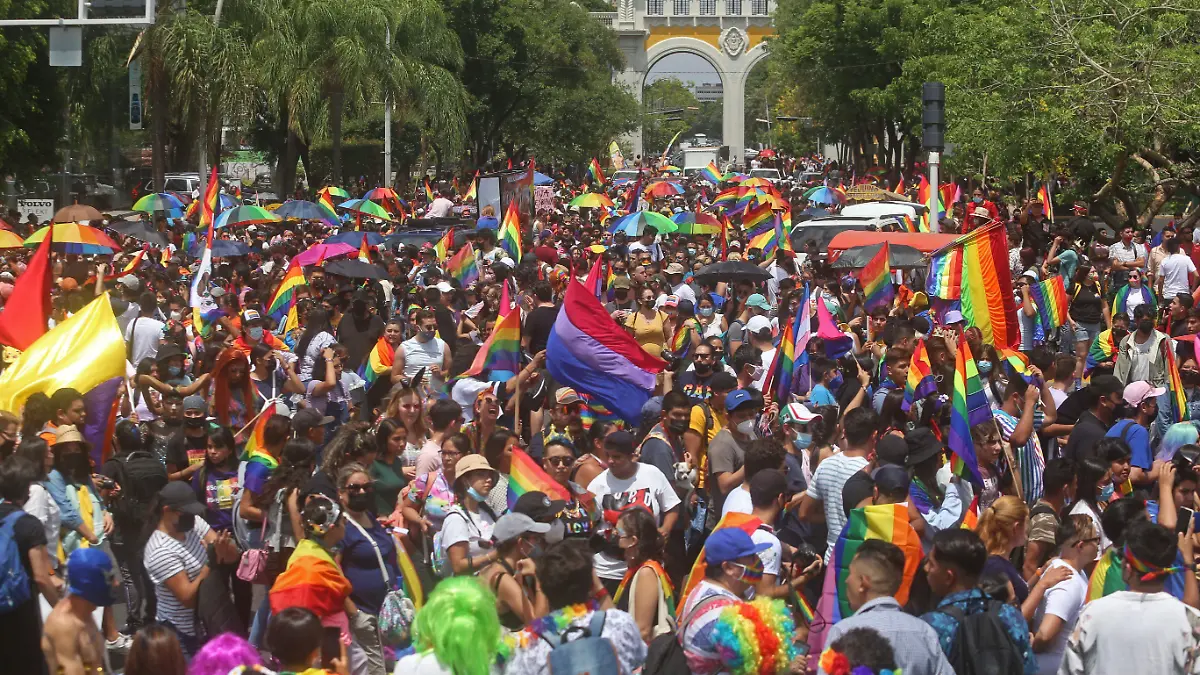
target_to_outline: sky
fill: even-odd
[[[686,53],[674,53],[664,57],[655,64],[648,74],[646,80],[647,85],[659,79],[676,78],[691,86],[708,83],[720,83],[720,79],[714,67],[705,59],[694,54]]]

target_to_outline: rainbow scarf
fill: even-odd
[[[668,575],[658,562],[651,560],[644,562],[643,566],[654,570],[665,598],[668,611],[673,615],[676,611],[673,589]],[[619,603],[634,576],[642,568],[639,568],[627,571],[612,599],[614,605]]]
[[[864,291],[865,299],[865,307],[869,310],[880,306],[889,307],[894,299],[895,293],[892,281],[889,259],[890,251],[889,244],[885,241],[877,253],[859,273],[859,279]]]
[[[468,242],[446,262],[446,272],[458,281],[461,287],[466,288],[479,279],[480,275],[473,248]]]
[[[1134,290],[1127,284],[1118,289],[1115,295],[1112,307],[1112,311],[1114,316],[1119,312],[1127,312],[1127,305],[1129,297],[1136,292],[1142,299],[1144,304],[1148,305],[1152,312],[1157,312],[1157,300],[1154,294],[1150,289],[1143,285]]]
[[[906,382],[902,408],[906,413],[911,407],[912,403],[923,398],[937,392],[937,383],[933,376],[931,365],[924,340],[920,340],[914,349],[911,359]]]
[[[966,342],[962,341],[959,345],[956,355],[956,363],[951,404],[950,428],[947,441],[948,448],[965,464],[971,475],[972,482],[981,487],[983,482],[970,431],[972,427],[992,419],[992,411],[982,387],[976,363]]]
[[[291,607],[303,607],[312,611],[319,617],[324,618],[334,616],[344,612],[344,603],[353,588],[329,553],[314,540],[305,538],[300,541],[288,561],[286,569],[276,580],[269,592],[269,600],[273,614]]]
[[[267,308],[267,315],[273,317],[278,321],[284,317],[295,303],[296,289],[306,284],[306,282],[302,268],[298,265],[292,265],[285,275],[280,285]]]
[[[1037,310],[1040,323],[1047,334],[1049,334],[1067,322],[1067,314],[1068,302],[1063,277],[1056,275],[1030,286],[1030,293]]]
[[[569,490],[552,479],[530,456],[520,449],[513,447],[512,452],[511,464],[507,494],[508,506],[510,510],[514,507],[518,499],[523,495],[530,492],[544,492],[551,500],[558,499],[569,502],[573,500]]]
[[[823,647],[825,634],[829,626],[853,614],[845,590],[848,579],[850,563],[862,542],[874,539],[886,541],[896,545],[906,555],[902,583],[894,597],[903,606],[907,601],[912,582],[923,555],[919,536],[909,523],[907,507],[901,503],[856,508],[851,513],[835,544],[826,573],[821,597],[817,609],[817,614],[824,619],[823,627],[810,633],[810,644],[817,653]]]
[[[395,349],[384,337],[380,337],[361,367],[358,375],[366,381],[365,387],[369,390],[374,383],[379,380],[381,376],[390,371],[394,362]]]

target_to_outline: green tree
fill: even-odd
[[[65,102],[60,70],[48,66],[48,38],[45,28],[6,28],[0,32],[0,54],[5,55],[0,67],[0,177],[12,175],[22,178],[30,178],[40,173],[48,165],[57,164],[56,154],[63,131],[62,108]],[[50,4],[39,0],[0,0],[0,18],[29,18],[46,15]]]

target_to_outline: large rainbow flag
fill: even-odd
[[[1063,278],[1057,274],[1047,279],[1030,286],[1030,293],[1038,314],[1039,320],[1047,335],[1067,322],[1068,301]]]
[[[602,168],[596,158],[594,156],[589,164],[588,171],[593,183],[601,185],[604,185],[606,181]]]
[[[976,486],[983,486],[983,481],[974,447],[970,429],[992,418],[993,413],[983,390],[976,364],[969,347],[964,339],[958,346],[951,404],[950,427],[947,439],[947,445],[970,473],[970,479]]]
[[[479,271],[472,245],[468,242],[446,262],[446,270],[448,274],[457,280],[462,288],[466,288],[479,279]]]
[[[552,500],[571,501],[571,495],[569,491],[550,477],[526,452],[514,447],[512,451],[511,464],[507,494],[508,506],[510,510],[515,506],[517,500],[523,495],[529,492],[543,492]]]
[[[937,383],[932,373],[931,365],[924,340],[919,340],[914,348],[906,381],[902,409],[907,412],[911,407],[912,403],[937,391]]]
[[[384,337],[380,337],[361,366],[358,375],[364,379],[368,390],[382,376],[390,371],[394,362],[395,349]]]
[[[199,228],[207,228],[208,241],[210,246],[213,239],[213,228],[215,219],[219,206],[219,190],[220,186],[217,173],[217,167],[214,163],[207,184],[205,194],[202,201],[199,224]]]
[[[521,349],[520,345],[521,335],[520,312],[510,312],[498,319],[491,334],[477,353],[471,366],[461,377],[472,377],[481,375],[484,371],[488,370],[488,381],[506,381],[516,375],[520,368]]]
[[[682,586],[677,607],[677,613],[686,606],[689,595],[705,577],[706,560],[705,549],[703,545]],[[763,524],[761,520],[749,514],[731,512],[725,514],[716,525],[713,531],[729,528],[738,528],[750,535]]]
[[[352,590],[351,584],[329,552],[313,539],[305,538],[300,541],[289,559],[285,571],[281,573],[269,591],[269,600],[272,612],[276,613],[291,607],[302,607],[312,611],[321,618],[334,616],[344,611],[345,602]]]
[[[926,291],[929,296],[950,300],[956,300],[960,298],[962,282],[962,248],[953,248],[943,253],[934,255],[931,259],[926,284]]]
[[[773,222],[768,222],[752,230],[747,231],[746,235],[747,241],[746,250],[755,249],[761,250],[764,258],[774,251],[777,245],[777,233]],[[770,211],[768,207],[768,215],[770,215]]]
[[[700,177],[716,186],[720,184],[722,175],[715,162],[711,161],[699,172]]]
[[[865,307],[869,310],[879,306],[890,307],[895,295],[889,260],[890,250],[888,242],[884,242],[877,253],[859,273],[859,279],[864,291],[865,299]]]
[[[961,311],[968,324],[979,328],[982,334],[982,342],[997,347],[1017,347],[1021,341],[1015,300],[1011,291],[1013,287],[1008,260],[1007,236],[1003,223],[996,222],[961,236],[948,246],[934,253],[933,258],[950,253],[956,249],[961,251],[960,263],[950,263],[958,265]],[[953,269],[944,272],[948,281],[953,279]],[[938,279],[938,289],[944,283]],[[931,278],[935,274],[931,268]]]
[[[296,301],[296,289],[306,284],[305,276],[300,265],[292,264],[280,284],[267,309],[267,315],[273,317],[277,322],[283,319]]]
[[[887,541],[899,547],[905,556],[903,581],[894,598],[903,606],[907,601],[913,579],[920,564],[923,554],[919,536],[909,523],[907,506],[899,503],[856,508],[851,513],[834,546],[826,572],[822,593],[816,612],[822,621],[814,623],[808,639],[814,653],[818,653],[823,649],[825,634],[830,626],[853,613],[845,592],[851,562],[860,545],[870,539]]]

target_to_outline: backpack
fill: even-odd
[[[1007,633],[1000,615],[1004,603],[988,598],[985,611],[967,615],[957,606],[951,604],[937,610],[956,619],[958,623],[949,660],[956,675],[1005,675],[1024,672],[1022,653]]]
[[[137,532],[148,518],[150,504],[161,488],[168,483],[168,475],[162,462],[150,451],[138,450],[117,459],[119,474],[116,479],[121,488],[121,497],[115,505],[113,511],[118,520],[128,527],[133,527],[132,532]]]
[[[443,545],[443,536],[445,529],[445,523],[451,516],[457,516],[464,519],[469,529],[481,536],[482,534],[473,520],[463,508],[459,507],[448,511],[445,515],[442,526],[433,538],[431,556],[431,563],[433,570],[438,577],[445,578],[455,576],[448,556],[448,552]],[[480,509],[492,517],[493,524],[497,519],[487,503],[480,503]]]
[[[12,612],[32,598],[30,578],[22,562],[19,548],[14,535],[15,522],[26,513],[22,510],[15,510],[0,522],[0,614]]]
[[[687,664],[686,657],[682,644],[686,629],[692,619],[710,609],[733,604],[734,601],[719,596],[698,604],[678,621],[676,631],[658,636],[649,645],[642,675],[691,675],[692,671]]]
[[[613,643],[602,635],[606,612],[598,610],[592,614],[587,627],[569,626],[558,635],[537,634],[551,646],[551,650],[548,661],[550,675],[583,675],[621,672],[620,664]],[[580,637],[569,641],[568,636],[573,633],[581,633]]]

